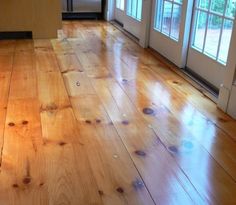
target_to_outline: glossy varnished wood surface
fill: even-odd
[[[135,205],[173,205],[201,204],[226,205],[236,204],[236,122],[218,109],[207,97],[170,69],[166,63],[148,50],[143,49],[117,29],[108,23],[100,21],[69,21],[63,23],[63,30],[59,32],[59,39],[40,40],[0,41],[0,152],[0,205],[7,205],[48,205],[87,205],[91,204],[118,205],[126,204]]]

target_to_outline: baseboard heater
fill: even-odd
[[[9,31],[5,32],[0,32],[0,40],[6,40],[21,39],[32,39],[33,35],[32,37],[32,32],[30,31],[12,31],[8,32]]]
[[[213,85],[200,76],[189,68],[187,67],[184,68],[186,69],[182,70],[191,78],[196,82],[206,89],[209,92],[214,96],[217,97],[219,94],[219,89],[217,88]]]

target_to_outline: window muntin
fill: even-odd
[[[142,17],[142,0],[127,0],[127,15],[139,21],[141,21]]]
[[[229,47],[232,33],[235,14],[235,10],[236,0],[198,0],[195,4],[195,16],[194,27],[192,40],[191,47],[206,55],[211,58],[224,65],[226,65],[228,54]]]
[[[177,41],[179,40],[179,36],[181,19],[182,4],[182,0],[173,0],[175,1],[169,0],[158,0],[156,6],[155,18],[154,29],[158,31]]]

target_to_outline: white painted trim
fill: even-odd
[[[158,52],[160,53],[180,68],[184,68],[186,65],[189,40],[190,35],[189,35],[191,28],[191,22],[193,7],[193,0],[191,0],[183,1],[182,7],[181,18],[180,29],[179,34],[179,38],[178,42],[174,40],[162,33],[154,29],[154,23],[155,9],[157,0],[153,2],[152,18],[152,22],[150,30],[150,39],[149,46],[154,49]]]
[[[114,20],[114,14],[115,4],[115,0],[106,0],[105,13],[104,11],[105,15],[104,17],[106,21],[109,21]]]
[[[151,22],[152,0],[143,0],[142,13],[142,19],[141,23],[140,36],[139,43],[143,48],[147,48],[149,44],[150,30]]]
[[[219,108],[220,108],[224,111],[225,111],[230,115],[232,115],[233,110],[232,107],[228,108],[229,100],[230,98],[231,100],[231,104],[233,103],[232,101],[234,100],[231,99],[236,99],[234,97],[232,98],[231,94],[232,95],[235,95],[232,90],[232,87],[236,79],[235,77],[236,73],[236,29],[236,21],[234,21],[234,25],[233,29],[232,34],[229,51],[227,64],[225,70],[224,80],[222,85],[220,89],[220,92],[218,102],[217,104]],[[228,95],[226,97],[225,93],[225,89],[226,90],[228,91]],[[236,105],[236,100],[235,100],[234,105]],[[235,107],[234,109],[236,110],[236,106],[233,107]]]
[[[228,105],[227,109],[227,113],[231,116],[236,119],[236,85],[233,85],[231,91]]]

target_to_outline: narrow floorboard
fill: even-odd
[[[212,101],[169,68],[165,62],[156,57],[147,49],[143,49],[117,29],[107,22],[99,21],[65,21],[57,39],[37,40],[0,41],[0,159],[0,205],[7,205],[91,205],[152,205],[156,204],[165,205],[195,204],[230,205],[236,204],[236,121],[220,111]]]

